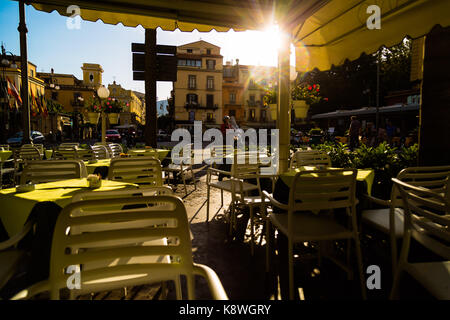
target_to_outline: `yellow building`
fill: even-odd
[[[45,81],[46,87],[46,94],[45,96],[47,100],[52,100],[62,105],[66,113],[77,111],[78,112],[83,112],[84,102],[92,98],[98,88],[102,83],[102,79],[101,75],[103,70],[99,64],[90,64],[84,63],[81,68],[83,71],[83,80],[79,80],[73,74],[62,74],[54,73],[53,68],[50,73],[38,73],[39,77]]]
[[[36,71],[36,65],[28,61],[28,85],[29,97],[33,96],[36,98],[45,94],[45,84],[43,79],[41,79]],[[15,65],[12,69],[12,60],[10,66],[1,69],[1,78],[4,82],[8,78],[16,88],[21,97],[22,78],[21,80],[21,65],[20,56],[14,56],[14,61]],[[13,120],[13,112],[10,112],[9,116],[3,115],[2,122],[2,136],[10,136],[17,132],[22,130],[23,123],[21,118],[15,117]],[[31,114],[30,116],[31,130],[40,131],[45,134],[45,118],[41,115],[33,111],[32,102],[30,98],[30,106]],[[20,105],[16,103],[13,97],[8,96],[8,97],[2,99],[2,103],[20,109]]]
[[[190,43],[177,47],[177,57],[178,61],[177,72],[177,80],[174,84],[175,109],[174,116],[176,126],[190,128],[195,120],[203,121],[206,127],[218,127],[222,122],[222,102],[223,58],[220,54],[220,47],[214,45],[205,41],[200,40],[196,42]]]
[[[266,90],[276,85],[277,71],[275,67],[262,66],[240,65],[238,58],[235,65],[228,61],[223,68],[223,91],[224,115],[234,116],[238,125],[244,128],[261,128],[273,126],[270,117],[270,111],[263,103],[263,98],[266,93]]]
[[[120,125],[135,124],[145,124],[145,95],[141,93],[126,89],[122,88],[120,84],[117,84],[115,80],[113,83],[108,85],[108,89],[110,92],[110,97],[114,97],[125,104],[128,104],[120,115]]]

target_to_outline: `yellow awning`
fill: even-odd
[[[125,26],[134,27],[140,25],[145,28],[154,29],[158,27],[168,31],[172,31],[178,28],[182,31],[192,31],[196,29],[202,32],[208,32],[212,30],[227,31],[232,28],[237,31],[262,28],[272,21],[272,14],[273,0],[258,0],[254,1],[246,0],[189,0],[185,1],[175,0],[105,0],[101,1],[79,0],[36,0],[30,2],[36,10],[48,12],[57,11],[62,15],[70,16],[72,11],[67,12],[69,6],[76,5],[81,9],[80,15],[83,20],[94,21],[100,20],[108,24],[116,24],[121,23]],[[308,3],[316,0],[307,0]]]
[[[321,70],[328,70],[333,65],[341,65],[346,59],[355,60],[364,52],[368,54],[375,52],[382,46],[390,47],[401,42],[406,35],[414,38],[418,38],[430,32],[434,25],[440,24],[443,28],[450,25],[450,0],[385,0],[381,1],[369,0],[364,1],[358,0],[346,0],[344,1],[331,1],[309,17],[300,30],[300,24],[294,32],[296,51],[296,70],[302,72],[317,68]],[[380,29],[368,29],[366,22],[373,12],[367,13],[367,6],[377,4],[381,10]]]

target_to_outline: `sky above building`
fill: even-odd
[[[140,26],[135,28],[125,27],[121,24],[115,25],[104,24],[101,20],[95,22],[81,21],[79,29],[67,27],[67,17],[60,16],[56,11],[51,13],[41,12],[36,10],[30,6],[26,6],[26,20],[28,31],[28,57],[30,61],[37,65],[37,72],[49,72],[52,67],[56,73],[74,74],[77,78],[82,79],[81,67],[83,63],[99,63],[103,68],[103,84],[107,85],[115,81],[127,89],[144,92],[144,81],[132,81],[132,63],[131,42],[143,43],[145,30]],[[204,40],[220,47],[224,62],[239,59],[239,64],[277,66],[277,47],[278,35],[276,29],[269,26],[264,32],[256,31],[235,32],[231,30],[227,32],[219,32],[213,31],[206,33],[197,32],[165,31],[157,28],[157,44],[177,46],[200,40]],[[0,40],[8,51],[20,55],[19,34],[17,30],[19,19],[18,2],[9,0],[0,0]],[[158,82],[157,89],[158,100],[163,100],[168,98],[172,89],[172,82]],[[291,49],[291,64],[294,64],[294,53]]]

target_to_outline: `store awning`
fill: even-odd
[[[349,117],[355,115],[355,116],[360,115],[376,114],[376,107],[367,107],[365,108],[350,110],[339,110],[331,112],[326,113],[318,114],[311,116],[311,119],[316,120],[316,119],[333,118]],[[381,107],[379,109],[379,113],[403,112],[414,111],[419,111],[420,106],[417,104],[413,104],[409,105],[396,105]]]
[[[389,47],[400,43],[405,36],[409,36],[413,38],[419,38],[430,32],[435,25],[439,24],[443,27],[450,26],[450,0],[398,0],[394,1],[344,0],[342,1],[330,1],[307,19],[303,25],[299,24],[293,32],[295,38],[296,54],[296,67],[299,72],[313,70],[311,69],[328,70],[333,65],[341,65],[346,59],[351,60],[358,59],[363,52],[370,54],[376,52],[382,45]],[[375,11],[366,12],[370,5],[378,5],[381,10],[380,29],[368,29],[367,21]]]

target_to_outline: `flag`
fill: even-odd
[[[40,94],[40,101],[43,111],[44,117],[47,117],[48,115],[48,111],[45,98],[43,94]]]
[[[19,104],[22,104],[22,100],[20,96],[16,87],[15,86],[7,76],[8,94],[14,97],[17,102],[19,102]]]

